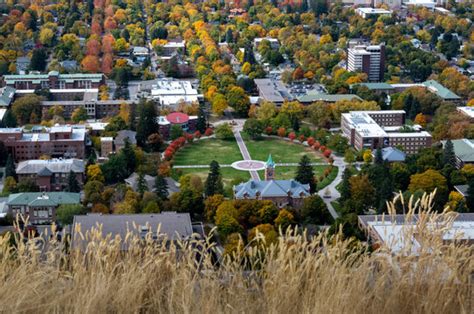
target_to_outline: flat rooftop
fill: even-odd
[[[343,113],[342,115],[357,132],[361,134],[365,137],[385,137],[388,135],[381,126],[374,121],[372,117],[366,112],[362,111],[358,112],[357,111],[353,111],[348,113]]]
[[[260,79],[255,79],[254,81],[259,91],[260,97],[267,101],[280,103],[286,100],[291,100],[292,98],[288,90],[282,81],[268,78],[262,78]]]

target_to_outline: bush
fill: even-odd
[[[234,138],[234,135],[232,129],[230,125],[226,123],[224,123],[220,125],[215,129],[216,138],[223,140],[229,140]]]

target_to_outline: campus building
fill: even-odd
[[[20,193],[10,194],[6,203],[8,213],[14,217],[18,214],[29,217],[29,222],[32,224],[50,224],[56,220],[56,211],[59,206],[64,205],[80,204],[80,193],[58,192],[29,192],[27,193]]]
[[[379,81],[383,80],[385,68],[385,47],[383,43],[379,45],[358,45],[350,46],[348,50],[347,65],[347,70],[353,72],[363,72],[367,74],[369,81]]]
[[[454,152],[456,159],[456,166],[459,170],[462,167],[467,164],[474,164],[474,140],[470,139],[457,139],[455,140],[451,140],[453,147]],[[446,143],[446,141],[442,141],[443,147]]]
[[[183,103],[187,104],[198,103],[202,97],[198,92],[192,85],[190,81],[182,80],[164,79],[160,79],[152,86],[151,91],[150,98],[154,100],[163,108],[172,109],[176,109],[179,104]]]
[[[68,178],[71,171],[73,172],[79,185],[82,186],[85,178],[85,164],[83,160],[77,159],[50,159],[48,160],[29,160],[20,162],[17,166],[16,171],[18,177],[18,181],[21,182],[27,180],[31,180],[39,187],[41,191],[63,191],[68,185]]]
[[[289,101],[294,100],[290,93],[286,86],[285,86],[281,80],[277,80],[269,78],[263,78],[259,79],[253,79],[259,93],[259,101],[266,101],[271,102],[280,107],[285,101]]]
[[[83,94],[86,90],[93,89],[98,89],[101,85],[105,84],[105,78],[103,74],[85,74],[81,73],[69,74],[61,74],[56,71],[52,71],[47,74],[34,74],[12,75],[5,75],[2,82],[4,86],[8,86],[16,89],[16,95],[31,94],[36,90],[41,89],[48,89],[54,99],[59,100],[73,100],[77,95],[75,94]]]
[[[179,112],[173,112],[166,116],[158,116],[157,120],[159,128],[159,133],[164,139],[168,139],[170,135],[171,128],[175,125],[179,126],[185,132],[190,133],[194,133],[197,129],[197,122],[198,116],[190,116],[186,114]]]
[[[363,7],[361,7],[356,9],[356,13],[361,16],[365,19],[371,17],[387,16],[391,16],[392,15],[392,11],[387,10],[379,8]]]
[[[107,117],[113,117],[119,114],[121,104],[131,105],[136,102],[129,100],[112,100],[114,99],[102,100],[98,100],[98,91],[91,90],[82,95],[82,100],[44,101],[41,102],[42,111],[43,115],[47,114],[49,110],[55,106],[60,106],[64,109],[63,116],[66,119],[70,119],[74,111],[78,108],[84,108],[86,111],[89,119],[101,119]]]
[[[349,144],[358,150],[373,149],[388,147],[401,147],[406,154],[416,154],[421,148],[430,147],[432,144],[432,137],[427,131],[421,131],[417,128],[409,129],[405,129],[405,111],[401,110],[389,110],[385,111],[354,111],[341,114],[341,127],[343,135],[349,140]]]
[[[39,128],[38,131],[32,131],[28,132],[22,128],[0,128],[0,139],[5,145],[8,150],[16,161],[20,161],[34,159],[40,159],[41,156],[47,156],[51,158],[74,158],[83,159],[85,155],[86,136],[87,132],[84,126],[77,126],[64,125],[48,128]]]
[[[295,208],[300,208],[303,204],[305,198],[311,195],[309,184],[302,184],[295,180],[274,180],[274,172],[275,164],[270,155],[266,163],[265,176],[265,180],[261,181],[252,179],[244,183],[242,183],[233,187],[234,198],[238,200],[270,200],[279,208],[284,208],[288,206]]]
[[[173,241],[186,240],[190,238],[194,232],[202,232],[202,224],[192,226],[193,224],[189,213],[163,212],[162,213],[146,214],[125,214],[121,215],[117,214],[112,215],[92,214],[74,216],[73,226],[72,230],[80,230],[82,236],[75,231],[72,235],[71,249],[84,250],[91,239],[90,235],[90,231],[101,232],[103,237],[109,236],[114,239],[119,236],[121,243],[121,249],[126,251],[131,243],[125,239],[133,239],[133,236],[143,239],[148,236],[153,240],[159,241],[162,240]],[[196,229],[192,228],[196,226]]]

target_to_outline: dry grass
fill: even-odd
[[[167,249],[163,243],[128,238],[132,248],[126,252],[120,252],[120,241],[116,239],[103,239],[97,231],[83,235],[93,240],[85,252],[64,253],[62,242],[53,240],[44,252],[38,249],[35,241],[18,238],[16,249],[8,245],[8,237],[0,238],[0,308],[2,312],[51,313],[75,312],[80,313],[135,313],[139,312],[174,313],[409,313],[472,313],[473,289],[472,285],[473,261],[471,248],[456,244],[444,245],[437,235],[454,219],[450,214],[437,215],[422,213],[420,229],[424,240],[422,249],[417,257],[405,252],[393,255],[383,248],[372,254],[365,246],[337,237],[329,238],[325,233],[311,239],[295,231],[280,238],[276,246],[265,248],[262,243],[252,243],[238,255],[224,258],[219,267],[214,264],[208,251],[214,246],[210,242],[196,240],[178,243]],[[421,203],[411,204],[409,214],[429,207],[430,199],[426,198]],[[441,219],[446,223],[437,230],[429,227],[431,221]]]

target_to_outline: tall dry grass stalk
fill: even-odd
[[[208,240],[190,240],[168,245],[164,242],[155,242],[149,237],[144,241],[129,235],[130,250],[121,253],[121,239],[104,238],[98,229],[81,235],[91,241],[85,252],[65,253],[64,242],[56,240],[54,236],[45,249],[38,245],[38,239],[25,239],[20,236],[16,239],[16,247],[10,246],[8,237],[0,238],[0,308],[2,312],[51,313],[135,313],[139,312],[180,313],[473,313],[473,293],[472,278],[474,265],[471,248],[458,244],[442,244],[431,222],[445,221],[441,228],[446,228],[452,220],[452,214],[430,214],[430,200],[428,196],[417,203],[407,204],[409,216],[416,212],[421,215],[419,226],[423,237],[422,248],[417,256],[406,251],[393,254],[385,247],[371,253],[366,246],[344,239],[340,236],[330,237],[325,233],[311,239],[299,231],[289,231],[274,245],[267,247],[258,239],[239,253],[222,259],[220,265],[216,265],[209,252],[214,245]]]

